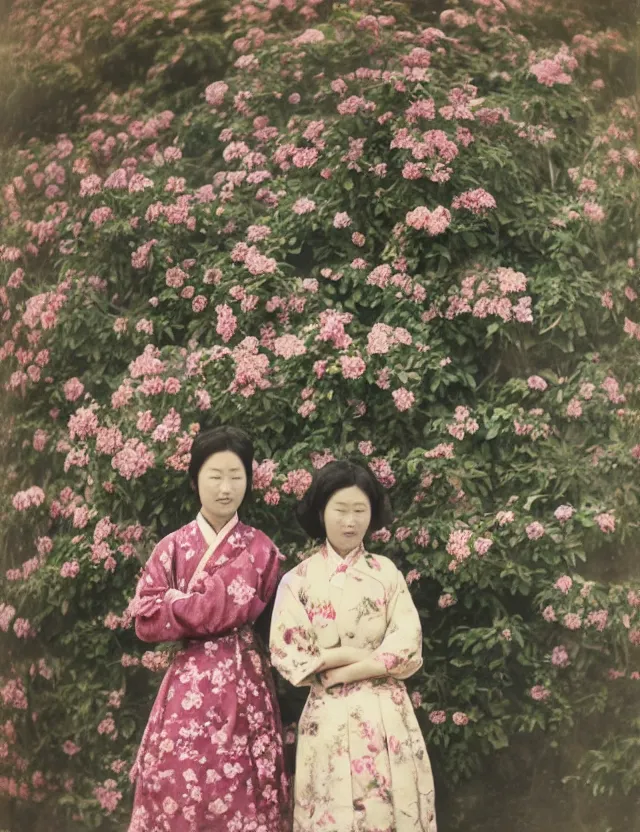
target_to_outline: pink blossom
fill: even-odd
[[[581,628],[582,624],[582,620],[580,615],[576,613],[569,613],[564,616],[563,621],[564,626],[571,630],[576,630]]]
[[[301,198],[296,201],[292,207],[293,212],[299,215],[302,215],[314,211],[316,208],[316,204],[313,200],[306,198]]]
[[[226,304],[221,304],[216,306],[217,320],[216,330],[226,344],[233,336],[237,327],[237,320],[231,308]]]
[[[155,461],[154,456],[144,444],[138,439],[133,438],[126,441],[124,447],[112,458],[112,467],[122,476],[126,479],[137,478],[143,476],[149,468],[153,467]]]
[[[513,511],[499,511],[496,515],[496,520],[500,526],[503,526],[514,522],[515,516]]]
[[[396,479],[391,467],[387,460],[380,458],[373,458],[369,463],[369,467],[383,487],[390,488],[395,485]]]
[[[77,377],[73,377],[64,384],[63,390],[65,397],[68,401],[76,401],[84,392],[84,386]]]
[[[561,576],[555,583],[553,587],[559,590],[565,595],[569,592],[573,585],[572,579],[568,575]]]
[[[131,177],[128,184],[128,189],[129,193],[138,193],[154,186],[154,184],[152,180],[140,173],[135,172]]]
[[[153,239],[139,246],[131,255],[131,263],[133,268],[141,270],[148,267],[149,263],[149,258],[152,247],[157,244],[157,240]]]
[[[306,418],[317,409],[317,405],[311,401],[306,401],[298,408],[297,412],[304,418]]]
[[[569,402],[566,410],[567,416],[571,418],[578,418],[583,414],[582,405],[578,398],[574,397]]]
[[[415,536],[415,544],[420,547],[425,548],[429,545],[430,541],[430,536],[429,532],[425,527],[421,527]]]
[[[274,342],[273,349],[275,355],[287,359],[303,355],[307,352],[306,347],[303,341],[295,335],[290,334],[277,337]]]
[[[102,178],[95,174],[91,174],[80,181],[80,196],[82,197],[95,195],[102,190]]]
[[[317,148],[310,148],[297,148],[293,153],[291,157],[291,161],[296,168],[310,168],[317,162],[319,154]]]
[[[529,70],[531,74],[535,75],[538,82],[548,87],[552,87],[557,84],[561,84],[566,85],[572,83],[572,77],[564,71],[562,65],[555,60],[549,59],[544,59],[532,65]]]
[[[539,701],[544,701],[550,697],[551,693],[546,687],[539,685],[531,688],[530,691],[530,695],[534,700]]]
[[[447,552],[459,561],[466,560],[471,554],[471,550],[469,546],[469,542],[472,536],[472,532],[467,529],[457,529],[450,532],[449,538],[447,544]]]
[[[123,447],[124,442],[121,431],[116,427],[99,427],[96,433],[96,452],[113,456],[112,455]]]
[[[73,756],[78,753],[81,749],[81,747],[77,745],[71,740],[67,740],[62,746],[63,752],[69,756]]]
[[[126,189],[128,185],[127,171],[120,167],[111,173],[104,182],[104,189]]]
[[[364,441],[359,443],[358,448],[361,454],[365,456],[369,456],[375,451],[375,447],[373,445],[370,441]]]
[[[474,549],[477,554],[481,557],[485,555],[493,545],[493,541],[489,538],[478,538],[474,544]]]
[[[17,492],[12,499],[12,503],[14,508],[19,511],[25,510],[31,507],[38,507],[45,501],[45,493],[39,486],[31,486],[30,488],[24,491]]]
[[[574,508],[568,505],[561,505],[555,510],[554,515],[558,521],[562,524],[568,521],[574,515]]]
[[[5,603],[0,603],[0,630],[5,633],[8,632],[10,624],[14,617],[16,612],[14,607]]]
[[[429,719],[434,725],[443,724],[446,720],[446,712],[441,710],[435,710],[429,713]]]
[[[564,668],[570,664],[569,656],[566,649],[563,645],[559,645],[553,649],[551,657],[551,661],[553,665],[559,667]]]
[[[66,578],[75,578],[79,572],[80,568],[78,562],[74,560],[75,561],[68,561],[63,564],[60,570],[61,577]]]
[[[583,206],[583,210],[586,218],[593,223],[600,223],[604,221],[605,217],[605,213],[603,209],[599,204],[592,201],[586,201]]]
[[[403,387],[393,391],[392,396],[397,409],[401,412],[408,410],[412,407],[415,402],[415,395],[404,387]]]
[[[89,221],[93,223],[96,229],[100,228],[108,221],[114,218],[112,209],[108,207],[105,206],[94,209],[89,216]]]
[[[5,705],[14,708],[21,710],[27,710],[28,704],[22,680],[18,679],[10,679],[0,690],[0,695]]]
[[[475,214],[483,214],[492,209],[497,208],[495,198],[485,190],[481,188],[477,188],[463,193],[454,198],[452,205],[452,209],[466,209]]]
[[[93,790],[94,795],[107,815],[113,814],[122,798],[122,793],[116,790],[116,781],[112,780],[106,780],[104,786],[96,786]]]
[[[281,488],[284,493],[289,494],[293,493],[300,501],[310,486],[312,479],[312,475],[307,471],[303,469],[297,469],[288,473],[286,479]]]
[[[465,713],[461,712],[455,712],[452,716],[452,720],[456,726],[463,726],[467,725],[469,721],[469,717]]]
[[[547,622],[551,623],[556,621],[556,615],[553,607],[549,605],[544,609],[542,613],[543,617]]]
[[[589,612],[587,619],[587,624],[596,628],[600,632],[605,629],[608,621],[608,611],[603,609]]]
[[[115,723],[111,714],[109,713],[99,724],[97,727],[98,734],[105,734],[109,735],[114,733],[116,729]]]
[[[16,618],[13,625],[13,629],[17,637],[26,639],[29,638],[33,638],[37,633],[27,618]]]
[[[615,517],[612,513],[602,513],[595,516],[595,521],[602,532],[606,534],[614,533],[616,524]]]
[[[205,88],[205,99],[208,104],[213,107],[218,107],[223,104],[225,96],[229,88],[227,84],[221,81],[216,81]]]
[[[426,451],[424,455],[426,459],[436,459],[441,458],[450,459],[455,457],[453,443],[439,443],[436,447],[429,451]]]
[[[181,389],[181,382],[176,377],[170,377],[165,380],[164,385],[164,389],[167,394],[174,395],[178,393]]]
[[[344,228],[350,226],[352,221],[347,212],[340,212],[335,214],[333,221],[333,226],[338,229]]]
[[[205,411],[211,408],[211,399],[210,395],[205,389],[200,389],[196,391],[195,397],[198,409]]]
[[[362,376],[366,369],[366,364],[360,355],[350,356],[342,355],[340,358],[340,363],[342,374],[345,379],[356,379]]]
[[[532,540],[536,540],[540,538],[545,534],[545,530],[544,526],[539,522],[535,521],[527,526],[525,530],[528,538]]]
[[[280,500],[280,495],[277,489],[273,488],[274,489],[270,489],[265,493],[263,498],[265,503],[268,505],[277,505]]]
[[[419,571],[414,568],[407,573],[406,577],[406,581],[409,586],[414,582],[420,579],[421,575]]]
[[[153,323],[150,319],[142,318],[137,321],[135,328],[136,332],[142,332],[149,335],[153,335]]]
[[[301,46],[319,43],[325,40],[325,36],[323,32],[317,29],[309,28],[292,40],[291,44],[296,48]]]
[[[96,435],[99,426],[98,419],[94,411],[88,408],[79,408],[70,418],[68,424],[69,435],[72,441],[77,438],[82,439]]]

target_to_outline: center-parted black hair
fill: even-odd
[[[191,450],[191,459],[189,467],[189,475],[193,489],[198,493],[198,475],[202,467],[208,458],[217,452],[231,451],[239,457],[245,470],[247,481],[246,491],[241,506],[245,503],[250,496],[252,485],[252,468],[254,453],[254,447],[250,438],[243,430],[230,426],[221,426],[205,429],[198,433],[193,442]]]
[[[356,486],[367,495],[371,508],[371,522],[367,532],[376,531],[391,523],[392,515],[390,501],[382,486],[371,471],[355,463],[348,461],[334,461],[327,464],[315,473],[310,487],[297,508],[297,517],[300,524],[307,534],[314,539],[324,539],[326,533],[323,518],[326,505],[334,493],[339,490]]]

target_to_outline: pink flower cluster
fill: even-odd
[[[367,337],[367,351],[369,355],[388,353],[392,347],[399,344],[410,345],[413,339],[410,333],[404,327],[392,327],[384,323],[377,323],[373,325]]]
[[[481,215],[492,209],[497,207],[495,198],[485,190],[481,188],[471,190],[467,191],[455,197],[452,203],[452,209],[465,209],[477,215]]]
[[[407,225],[417,230],[425,230],[431,236],[435,236],[444,233],[447,229],[451,221],[451,215],[448,209],[438,205],[432,212],[422,205],[407,213],[405,219]]]
[[[12,499],[12,504],[15,509],[19,511],[24,511],[32,507],[39,507],[45,500],[45,493],[39,486],[31,486],[30,488],[24,491],[20,491],[15,494]]]
[[[280,489],[286,494],[294,494],[298,500],[301,500],[311,484],[312,476],[309,472],[303,469],[297,469],[288,473],[284,482]]]
[[[116,453],[112,460],[112,467],[123,477],[128,480],[132,478],[138,478],[144,475],[149,468],[153,467],[155,463],[154,455],[140,439],[133,438],[126,441],[122,449]]]

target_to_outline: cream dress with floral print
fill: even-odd
[[[361,546],[342,559],[328,543],[284,577],[278,589],[271,629],[271,658],[276,669],[295,686],[310,685],[310,693],[299,724],[295,785],[294,832],[436,832],[433,777],[425,743],[403,681],[422,667],[422,637],[420,620],[403,576],[390,559],[367,553]],[[387,677],[335,686],[325,691],[316,674],[321,663],[320,650],[339,646],[370,647],[387,668]]]

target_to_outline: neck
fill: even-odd
[[[213,514],[203,507],[201,507],[201,514],[217,534],[220,532],[235,515],[235,511],[231,515],[221,516]]]
[[[359,543],[354,546],[350,546],[347,548],[337,546],[330,541],[328,541],[333,549],[340,557],[344,559],[348,554],[352,552],[359,547],[362,543]]]

